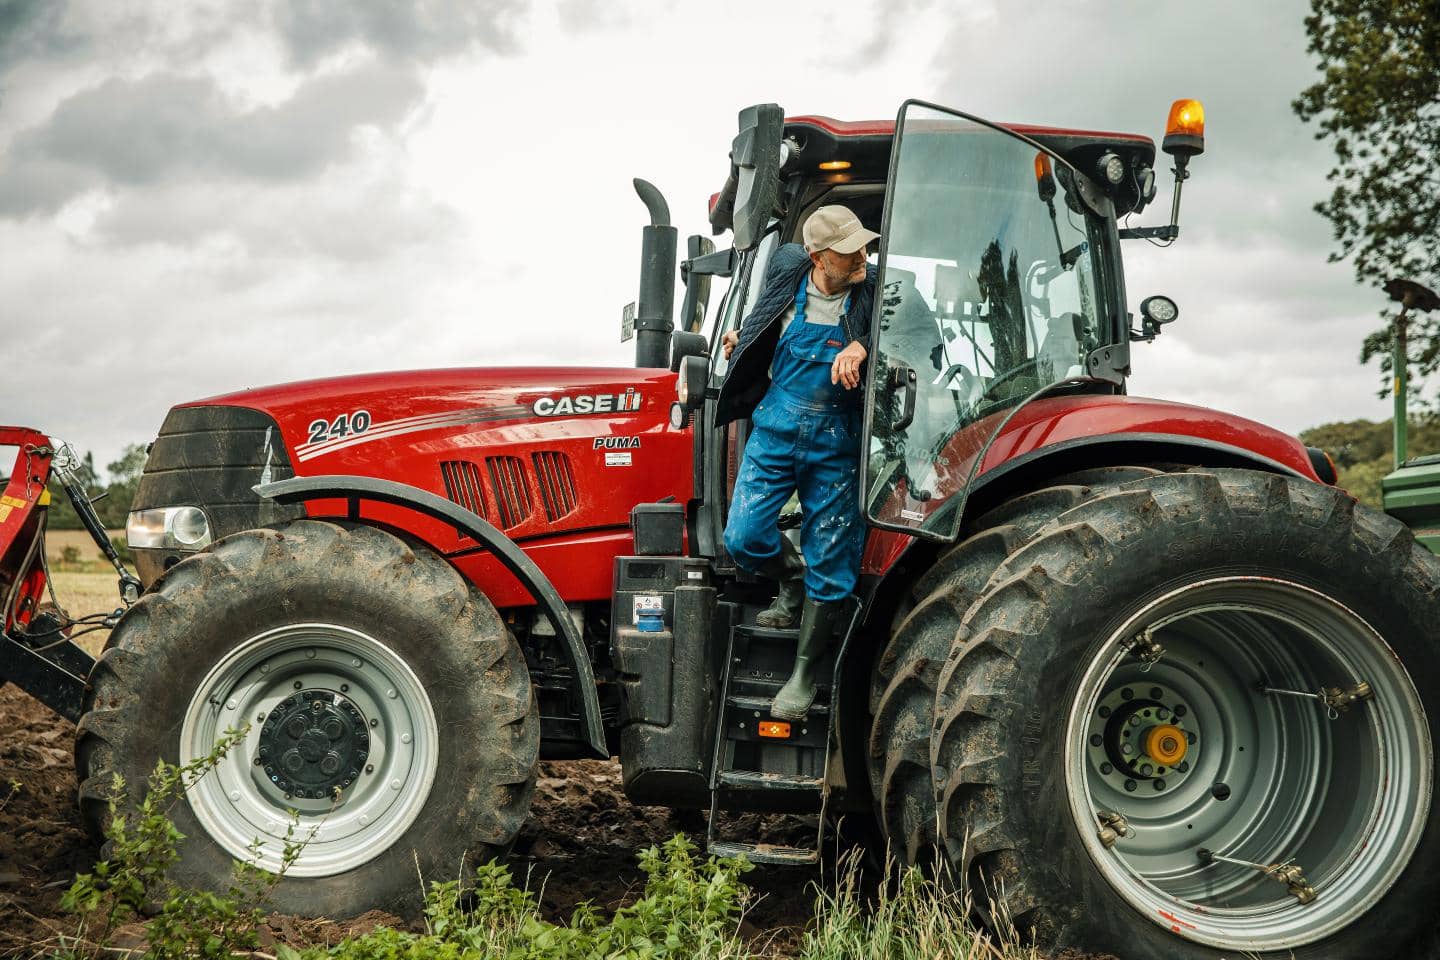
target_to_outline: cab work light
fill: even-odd
[[[818,168],[823,171],[838,171],[850,169],[852,165],[850,161],[842,160],[831,160],[822,162],[818,164]]]

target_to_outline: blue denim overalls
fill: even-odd
[[[751,417],[753,426],[736,483],[724,539],[727,550],[742,568],[756,573],[781,551],[778,515],[793,491],[798,491],[803,514],[800,548],[806,561],[805,586],[809,600],[824,603],[843,599],[855,591],[866,530],[858,506],[857,478],[860,452],[861,389],[831,383],[832,363],[845,344],[842,326],[810,323],[805,320],[808,272],[795,296],[795,316],[778,341],[771,369],[772,384]]]

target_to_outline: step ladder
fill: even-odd
[[[779,722],[768,713],[774,697],[788,678],[794,663],[798,630],[768,628],[750,624],[736,625],[731,631],[723,676],[710,783],[711,800],[707,831],[707,851],[713,855],[731,857],[743,854],[752,864],[807,865],[819,862],[829,790],[826,784],[834,721],[831,703],[846,648],[858,620],[859,604],[854,602],[832,641],[825,657],[834,661],[831,670],[822,669],[816,697],[803,719]],[[716,834],[721,813],[733,810],[816,812],[819,819],[815,843],[810,848],[720,839]]]

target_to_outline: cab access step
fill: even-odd
[[[857,618],[858,604],[852,604],[826,648],[814,702],[800,720],[779,720],[769,715],[772,701],[789,676],[795,660],[798,630],[760,627],[751,623],[735,625],[730,632],[710,782],[711,798],[706,850],[717,856],[746,856],[752,863],[802,865],[818,863],[828,794],[825,778],[833,736],[832,696],[845,649]],[[779,811],[817,814],[817,836],[812,846],[796,847],[719,838],[721,814],[748,810]]]

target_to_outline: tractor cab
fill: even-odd
[[[681,270],[687,291],[670,363],[681,374],[675,423],[698,421],[703,462],[726,466],[704,472],[698,531],[703,551],[715,557],[732,478],[746,439],[743,422],[718,436],[705,412],[729,369],[721,338],[739,326],[760,293],[769,259],[782,244],[800,242],[803,223],[819,206],[842,203],[882,238],[870,255],[881,271],[866,392],[865,512],[872,526],[941,542],[957,536],[971,482],[999,428],[1031,399],[1068,393],[1121,394],[1129,368],[1131,339],[1152,339],[1177,311],[1163,296],[1142,303],[1140,328],[1133,331],[1125,297],[1119,240],[1134,237],[1174,239],[1185,161],[1202,149],[1203,117],[1195,101],[1176,101],[1164,148],[1176,158],[1176,194],[1169,226],[1121,230],[1116,217],[1142,212],[1156,195],[1155,142],[1140,135],[991,122],[912,100],[894,121],[844,122],[821,116],[784,117],[775,104],[746,108],[732,148],[730,176],[710,199],[709,220],[714,233],[733,231],[734,247],[716,253],[709,238],[691,236]],[[731,278],[707,336],[701,336],[711,275]]]

